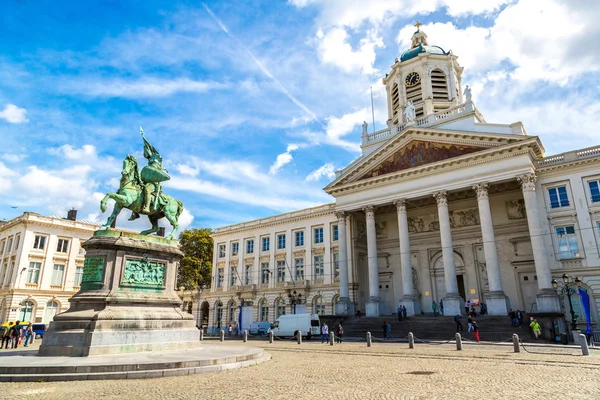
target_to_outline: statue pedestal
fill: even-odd
[[[181,310],[181,301],[175,291],[178,264],[183,255],[175,242],[160,238],[135,235],[119,236],[119,231],[97,231],[94,236],[82,245],[86,252],[81,290],[70,299],[70,307],[66,312],[56,315],[45,335],[39,350],[39,356],[84,356],[193,348],[200,346],[199,333],[192,315]]]

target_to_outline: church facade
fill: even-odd
[[[521,121],[508,124],[488,123],[475,106],[469,87],[461,83],[463,70],[453,53],[428,44],[426,34],[418,28],[412,38],[412,46],[399,57],[383,80],[387,92],[388,128],[370,134],[363,124],[362,155],[342,170],[324,190],[335,198],[335,203],[215,229],[214,235],[213,283],[210,291],[204,293],[198,303],[199,320],[210,329],[240,322],[245,330],[251,321],[274,321],[280,314],[308,311],[324,315],[351,314],[359,310],[369,316],[394,314],[398,305],[404,305],[410,315],[432,312],[432,306],[443,301],[446,316],[460,313],[466,300],[486,304],[490,314],[505,315],[511,308],[542,315],[564,315],[568,322],[571,317],[568,293],[579,326],[585,326],[586,316],[578,288],[589,295],[591,326],[596,327],[600,303],[600,146],[547,156],[540,138],[528,135]]]

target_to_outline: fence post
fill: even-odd
[[[220,332],[220,341],[223,342],[225,337],[225,332],[226,331],[222,330]]]
[[[371,347],[372,339],[370,331],[369,333],[368,331],[366,335],[367,341],[367,347]]]
[[[457,332],[455,335],[456,344],[457,350],[458,351],[462,350],[462,339],[460,333]]]
[[[273,343],[274,338],[274,334],[271,330],[269,333],[269,343]]]
[[[582,354],[585,356],[589,356],[589,350],[587,340],[587,338],[585,334],[580,334],[579,337],[580,342],[581,346]]]
[[[297,342],[298,344],[302,344],[302,333],[301,331],[297,331]]]
[[[243,342],[247,342],[248,338],[248,332],[249,331],[245,330],[243,332]]]
[[[200,341],[203,341],[204,337],[204,333],[203,329],[200,329],[200,337],[199,335]]]
[[[514,352],[517,353],[521,352],[520,351],[520,345],[518,333],[517,335],[516,333],[512,335],[513,341]]]
[[[412,332],[409,332],[408,337],[409,350],[410,349],[414,349],[414,336]]]
[[[334,344],[334,340],[335,336],[333,332],[330,332],[329,338],[330,342],[330,345],[333,346]]]

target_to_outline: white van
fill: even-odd
[[[272,331],[276,336],[283,337],[295,337],[298,331],[302,332],[303,337],[309,339],[313,336],[318,336],[320,333],[320,323],[319,316],[315,314],[293,314],[289,315],[282,315],[276,320],[272,327]]]

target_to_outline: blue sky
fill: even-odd
[[[600,6],[593,1],[573,0],[481,0],[473,3],[460,0],[383,0],[366,2],[359,0],[224,1],[61,1],[4,0],[0,5],[0,195],[0,219],[10,219],[26,211],[63,216],[71,206],[80,210],[80,219],[103,220],[97,206],[104,193],[117,190],[122,158],[133,153],[144,163],[139,127],[143,126],[149,139],[162,154],[172,178],[164,190],[183,201],[187,209],[182,221],[186,226],[216,227],[334,201],[321,190],[333,177],[333,171],[342,168],[359,155],[360,123],[371,120],[369,87],[374,88],[376,128],[382,129],[387,118],[382,78],[398,55],[409,46],[414,22],[420,19],[431,43],[454,51],[465,70],[462,81],[473,88],[473,100],[489,122],[510,123],[522,120],[529,135],[540,135],[549,155],[599,144],[600,100],[598,95],[600,48],[594,44],[600,39]],[[128,227],[124,213],[118,225]]]

